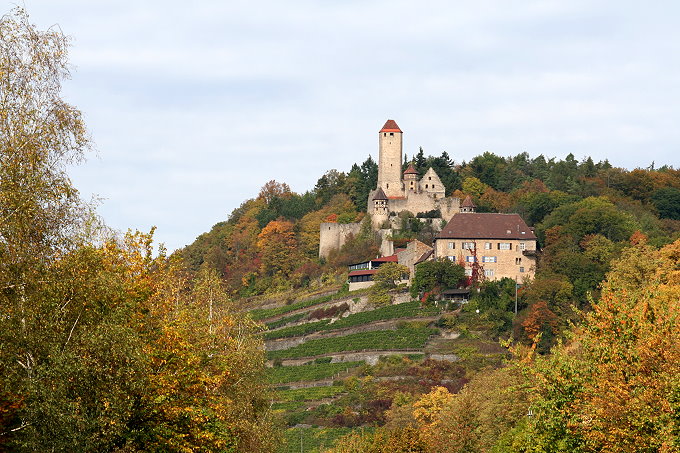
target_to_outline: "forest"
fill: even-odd
[[[67,39],[58,30],[37,31],[22,8],[0,18],[0,407],[0,451],[183,451],[274,452],[281,439],[269,383],[292,371],[283,367],[267,378],[263,340],[295,335],[287,331],[266,333],[259,320],[303,306],[296,296],[345,284],[347,265],[377,256],[379,245],[370,228],[367,198],[377,181],[377,163],[369,156],[346,171],[328,170],[307,193],[295,194],[285,182],[271,181],[188,247],[170,253],[153,243],[153,232],[113,232],[74,188],[65,168],[85,158],[92,145],[79,109],[61,99],[61,84],[69,75]],[[515,281],[481,281],[465,310],[483,312],[487,333],[507,351],[507,360],[444,386],[424,386],[418,391],[384,398],[375,418],[335,413],[338,425],[373,429],[349,433],[327,452],[680,452],[680,169],[665,165],[628,170],[590,159],[531,157],[527,152],[504,158],[488,151],[466,162],[456,162],[445,152],[434,158],[421,149],[403,163],[412,163],[421,175],[432,166],[445,184],[447,196],[472,197],[480,212],[519,213],[536,232],[542,249],[535,280],[524,282],[517,295],[518,313],[514,314]],[[401,347],[426,340],[433,330],[424,326],[404,326],[396,336],[377,331],[346,340],[316,340],[286,351],[269,353],[274,358],[336,350],[349,341]],[[318,259],[319,224],[363,222],[360,233],[327,259]],[[431,242],[435,231],[417,219],[429,213],[403,213],[397,239]],[[327,331],[375,319],[390,319],[392,307],[354,316],[331,328],[324,320],[286,329]],[[284,301],[270,312],[245,312],[258,297]],[[330,377],[337,369],[322,361],[296,371]],[[371,394],[369,380],[356,379],[356,394]],[[433,374],[439,365],[428,362],[413,368]],[[441,322],[460,327],[461,318],[443,318]],[[458,376],[458,368],[449,365],[445,372]]]

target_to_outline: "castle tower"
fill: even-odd
[[[388,120],[379,133],[378,188],[382,189],[387,197],[404,197],[404,192],[401,176],[402,150],[402,132],[397,124],[394,120]]]
[[[379,187],[376,192],[373,198],[374,208],[373,210],[372,221],[373,228],[376,229],[380,228],[383,223],[389,218],[389,214],[388,199],[383,190]]]
[[[474,213],[476,208],[476,206],[469,195],[465,198],[465,199],[460,207],[460,212],[463,213]]]
[[[414,167],[412,162],[405,171],[403,175],[404,187],[406,192],[418,192],[418,173]]]

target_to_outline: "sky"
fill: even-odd
[[[25,0],[5,3],[3,14],[19,3],[40,30],[57,25],[71,40],[72,78],[64,84],[64,98],[82,111],[96,148],[85,163],[68,171],[84,198],[101,198],[99,212],[109,226],[121,231],[157,227],[155,238],[171,251],[190,243],[246,200],[254,197],[269,179],[288,183],[296,193],[312,190],[318,178],[331,169],[346,171],[370,155],[377,160],[377,133],[387,119],[395,119],[404,132],[404,152],[411,157],[422,146],[427,156],[446,152],[459,164],[487,151],[506,157],[523,152],[561,159],[572,152],[579,161],[588,156],[628,169],[680,164],[680,2],[672,0],[640,1],[577,0],[379,1],[368,0],[260,1]]]

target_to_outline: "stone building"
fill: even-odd
[[[465,264],[467,275],[471,275],[473,263],[478,263],[483,270],[486,279],[494,280],[506,277],[513,279],[520,283],[528,279],[533,279],[536,269],[537,239],[532,229],[528,227],[518,214],[474,213],[474,205],[471,200],[466,199],[459,214],[454,216],[436,237],[434,244],[434,258],[447,258]]]

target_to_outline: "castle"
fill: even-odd
[[[421,179],[412,164],[402,173],[403,151],[403,132],[394,120],[388,120],[379,132],[378,180],[376,189],[370,192],[368,198],[368,213],[371,214],[372,227],[384,237],[389,234],[397,222],[399,213],[407,211],[415,215],[432,211],[439,211],[443,220],[447,222],[461,210],[461,203],[459,198],[445,196],[445,188],[436,172],[430,167]],[[340,248],[350,236],[358,234],[359,224],[322,223],[320,227],[320,240],[319,257],[327,257],[331,250]],[[383,241],[382,253],[390,256],[393,252],[390,241]],[[442,221],[433,221],[432,225],[441,226]]]
[[[372,227],[381,237],[381,258],[350,266],[349,280],[351,289],[371,286],[372,276],[383,262],[396,262],[407,266],[412,276],[417,264],[428,259],[447,259],[464,264],[466,275],[472,276],[475,266],[483,273],[483,278],[495,280],[506,277],[521,282],[534,277],[537,263],[537,239],[533,231],[518,214],[486,213],[475,213],[476,207],[469,195],[462,204],[459,198],[445,196],[445,188],[436,172],[430,167],[421,179],[411,163],[402,174],[402,139],[403,133],[395,121],[389,119],[379,132],[378,180],[376,189],[370,192],[368,199],[368,210],[371,215]],[[390,237],[394,228],[399,229],[398,214],[407,210],[412,214],[439,211],[440,215],[432,224],[438,231],[432,247],[417,241],[412,241],[403,249],[396,250]],[[327,257],[332,250],[340,248],[351,236],[359,233],[360,224],[321,223],[319,257]]]
[[[454,214],[460,212],[460,199],[452,197],[445,198],[445,188],[436,172],[430,167],[421,179],[411,163],[402,175],[403,149],[403,132],[394,120],[388,120],[379,132],[378,180],[376,189],[369,193],[368,202],[368,208],[373,207],[372,220],[374,229],[378,229],[388,221],[391,213],[397,214],[404,211],[408,211],[414,214],[436,210],[440,211],[442,219],[448,222]]]

